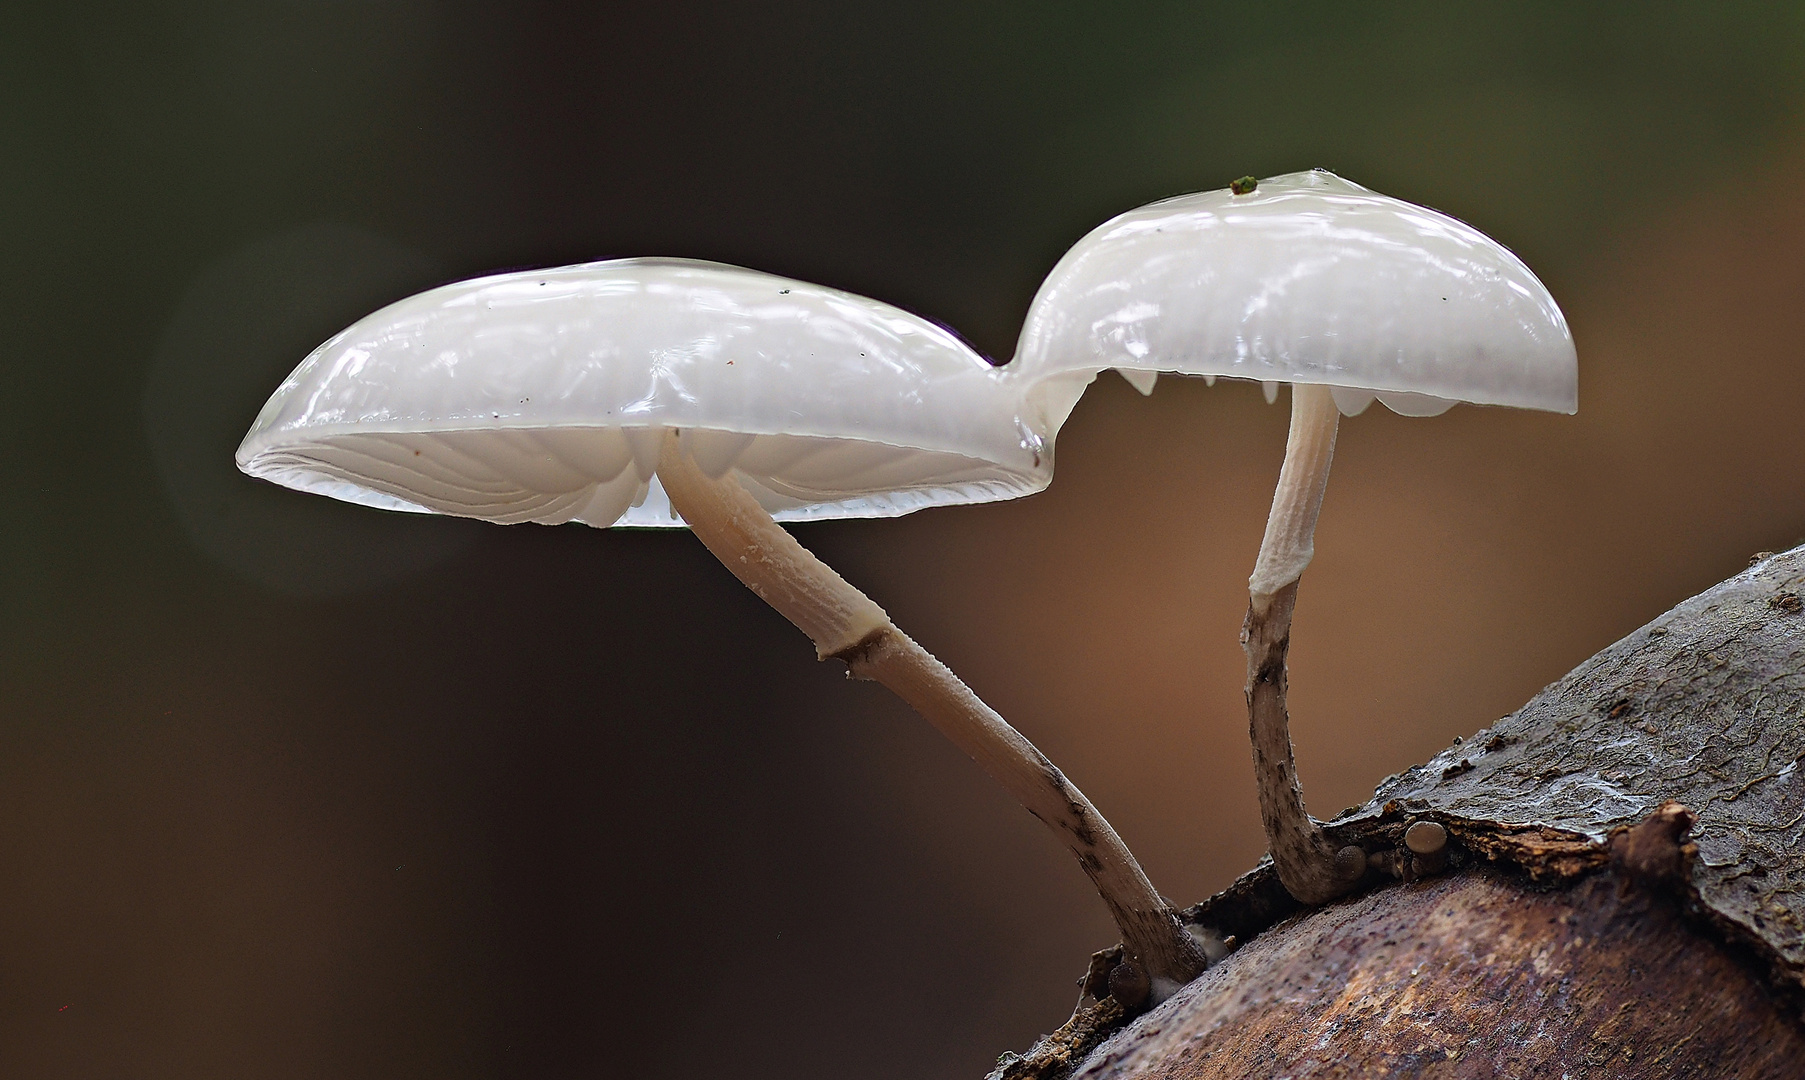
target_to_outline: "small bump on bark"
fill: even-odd
[[[1697,854],[1697,845],[1685,840],[1698,821],[1697,814],[1679,802],[1668,800],[1640,823],[1614,830],[1609,841],[1612,862],[1620,877],[1620,891],[1637,885],[1667,888],[1683,885],[1689,880],[1692,863]]]
[[[1125,959],[1111,970],[1107,980],[1110,994],[1124,1009],[1132,1011],[1145,1004],[1151,993],[1151,981],[1145,970],[1131,959]]]

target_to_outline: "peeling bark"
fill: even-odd
[[[1384,781],[1371,801],[1323,826],[1329,842],[1372,852],[1360,891],[1324,908],[1307,908],[1288,895],[1267,861],[1183,917],[1242,948],[1152,1012],[1113,1020],[1091,1005],[1062,1027],[1059,1055],[1032,1052],[999,1065],[998,1080],[1154,1077],[1514,1076],[1656,1078],[1688,1076],[1798,1077],[1805,1051],[1805,645],[1805,549],[1759,557],[1746,572],[1684,603],[1582,664],[1518,711],[1422,765]],[[1448,842],[1428,858],[1405,845],[1404,833],[1418,821],[1442,825]]]
[[[1678,904],[1640,889],[1620,890],[1614,872],[1595,874],[1569,889],[1536,891],[1493,869],[1429,879],[1315,910],[1260,938],[1101,1047],[1074,1076],[1087,1080],[1309,1077],[1633,1077],[1651,1080],[1703,1076],[1793,1080],[1805,1061],[1805,1029],[1749,967],[1686,924]]]

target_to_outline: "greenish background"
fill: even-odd
[[[1301,774],[1323,816],[1459,735],[1481,728],[1595,650],[1746,560],[1805,538],[1805,9],[1796,4],[496,4],[320,0],[70,3],[0,7],[0,954],[0,1073],[8,1077],[971,1077],[1063,1020],[1088,953],[1113,941],[1100,907],[1058,848],[901,705],[834,672],[685,537],[417,520],[272,490],[236,475],[229,455],[264,397],[309,348],[361,314],[418,288],[495,269],[649,253],[719,259],[863,292],[948,322],[1001,362],[1041,276],[1071,242],[1109,215],[1162,196],[1315,165],[1460,216],[1510,244],[1564,303],[1582,355],[1581,414],[1571,419],[1463,409],[1431,422],[1375,414],[1348,423],[1299,620],[1293,680]],[[1148,400],[1108,377],[1067,426],[1054,488],[1022,503],[797,530],[1054,756],[1114,820],[1165,892],[1187,903],[1223,886],[1260,854],[1233,638],[1284,427],[1249,388],[1168,381]]]

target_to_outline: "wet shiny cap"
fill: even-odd
[[[285,486],[387,509],[460,515],[495,521],[679,526],[653,473],[665,430],[679,428],[683,447],[710,477],[731,473],[779,520],[895,516],[928,506],[1011,498],[1041,490],[1051,478],[1051,432],[1023,414],[1017,389],[955,335],[925,319],[868,298],[736,267],[684,260],[632,259],[486,277],[428,290],[365,317],[315,350],[275,391],[236,453],[241,471]]]
[[[1374,394],[1401,413],[1433,414],[1459,401],[1573,413],[1577,407],[1577,364],[1570,332],[1550,293],[1520,259],[1488,236],[1446,215],[1371,191],[1321,169],[1263,179],[1244,195],[1227,189],[1166,199],[1120,215],[1084,236],[1055,266],[1032,304],[1010,372],[1032,385],[1045,413],[1059,423],[1085,381],[1103,369],[1116,368],[1146,392],[1157,372],[1330,385],[1343,412],[1357,413]]]

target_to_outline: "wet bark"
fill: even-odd
[[[1357,844],[1372,854],[1359,892],[1326,907],[1306,908],[1286,892],[1267,862],[1184,916],[1240,948],[1160,1007],[1135,1018],[1107,998],[1086,1001],[1059,1034],[1058,1053],[1013,1056],[992,1075],[1004,1078],[1464,1076],[1661,1078],[1686,1076],[1797,1077],[1805,1068],[1805,646],[1805,548],[1759,559],[1748,571],[1681,605],[1581,665],[1511,716],[1408,772],[1384,780],[1373,800],[1323,826],[1331,844]],[[1404,844],[1405,831],[1420,821],[1442,826],[1446,846],[1427,859]]]
[[[1224,969],[1196,981],[1166,1008],[1104,1046],[1077,1075],[1088,1080],[1386,1076],[1491,1077],[1795,1078],[1805,1066],[1805,1031],[1751,970],[1686,924],[1677,905],[1635,889],[1623,894],[1610,874],[1593,875],[1569,890],[1528,891],[1510,877],[1484,870],[1430,879],[1318,910],[1284,931],[1261,936],[1235,956],[1235,971]]]

